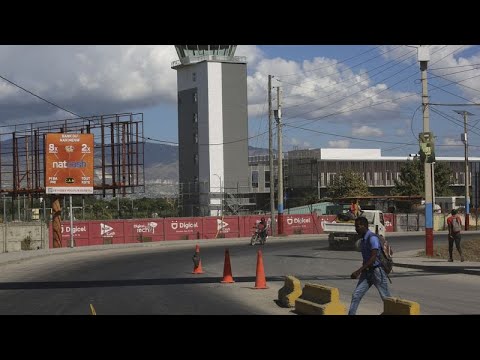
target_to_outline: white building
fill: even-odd
[[[224,198],[233,190],[244,189],[247,194],[249,188],[248,155],[247,71],[246,58],[234,56],[236,45],[175,45],[179,59],[170,66],[177,71],[179,155],[179,171],[181,214],[187,216],[221,215],[223,208],[229,204]]]

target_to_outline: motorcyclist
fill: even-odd
[[[266,239],[267,233],[267,223],[264,217],[262,217],[260,221],[257,225],[257,229],[259,233],[259,235],[263,238],[261,239]]]

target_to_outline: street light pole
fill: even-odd
[[[457,114],[463,115],[464,123],[464,132],[461,136],[461,139],[464,144],[465,168],[465,230],[467,231],[469,228],[470,203],[469,186],[469,175],[468,152],[468,148],[467,125],[467,116],[473,114],[467,111],[454,110]]]

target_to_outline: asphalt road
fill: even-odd
[[[279,307],[275,301],[285,275],[295,275],[302,283],[311,282],[339,288],[341,299],[348,307],[351,294],[357,283],[348,276],[361,265],[361,254],[353,251],[328,251],[326,235],[318,239],[275,239],[263,246],[250,246],[247,239],[200,242],[200,252],[204,274],[194,276],[192,259],[196,242],[182,242],[174,246],[165,246],[160,242],[146,247],[120,248],[75,252],[29,259],[0,266],[0,314],[90,314],[90,303],[98,314],[139,314],[264,315],[268,314],[293,315],[292,310]],[[395,268],[392,276],[391,295],[419,302],[422,314],[480,314],[480,304],[477,299],[480,292],[480,281],[476,275],[427,273],[422,270]],[[388,237],[396,252],[423,248],[425,239],[423,235]],[[384,308],[376,289],[372,288],[361,303],[358,314],[380,314]],[[257,254],[258,249],[263,249],[263,262],[269,288],[264,290],[253,289],[255,282]],[[225,251],[229,247],[234,284],[221,284]],[[435,241],[446,241],[446,235],[437,236]]]

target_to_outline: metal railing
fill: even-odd
[[[236,56],[214,55],[205,55],[203,56],[199,56],[187,57],[172,62],[171,65],[172,68],[183,64],[184,65],[191,64],[203,61],[220,61],[240,63],[246,63],[246,56]]]

